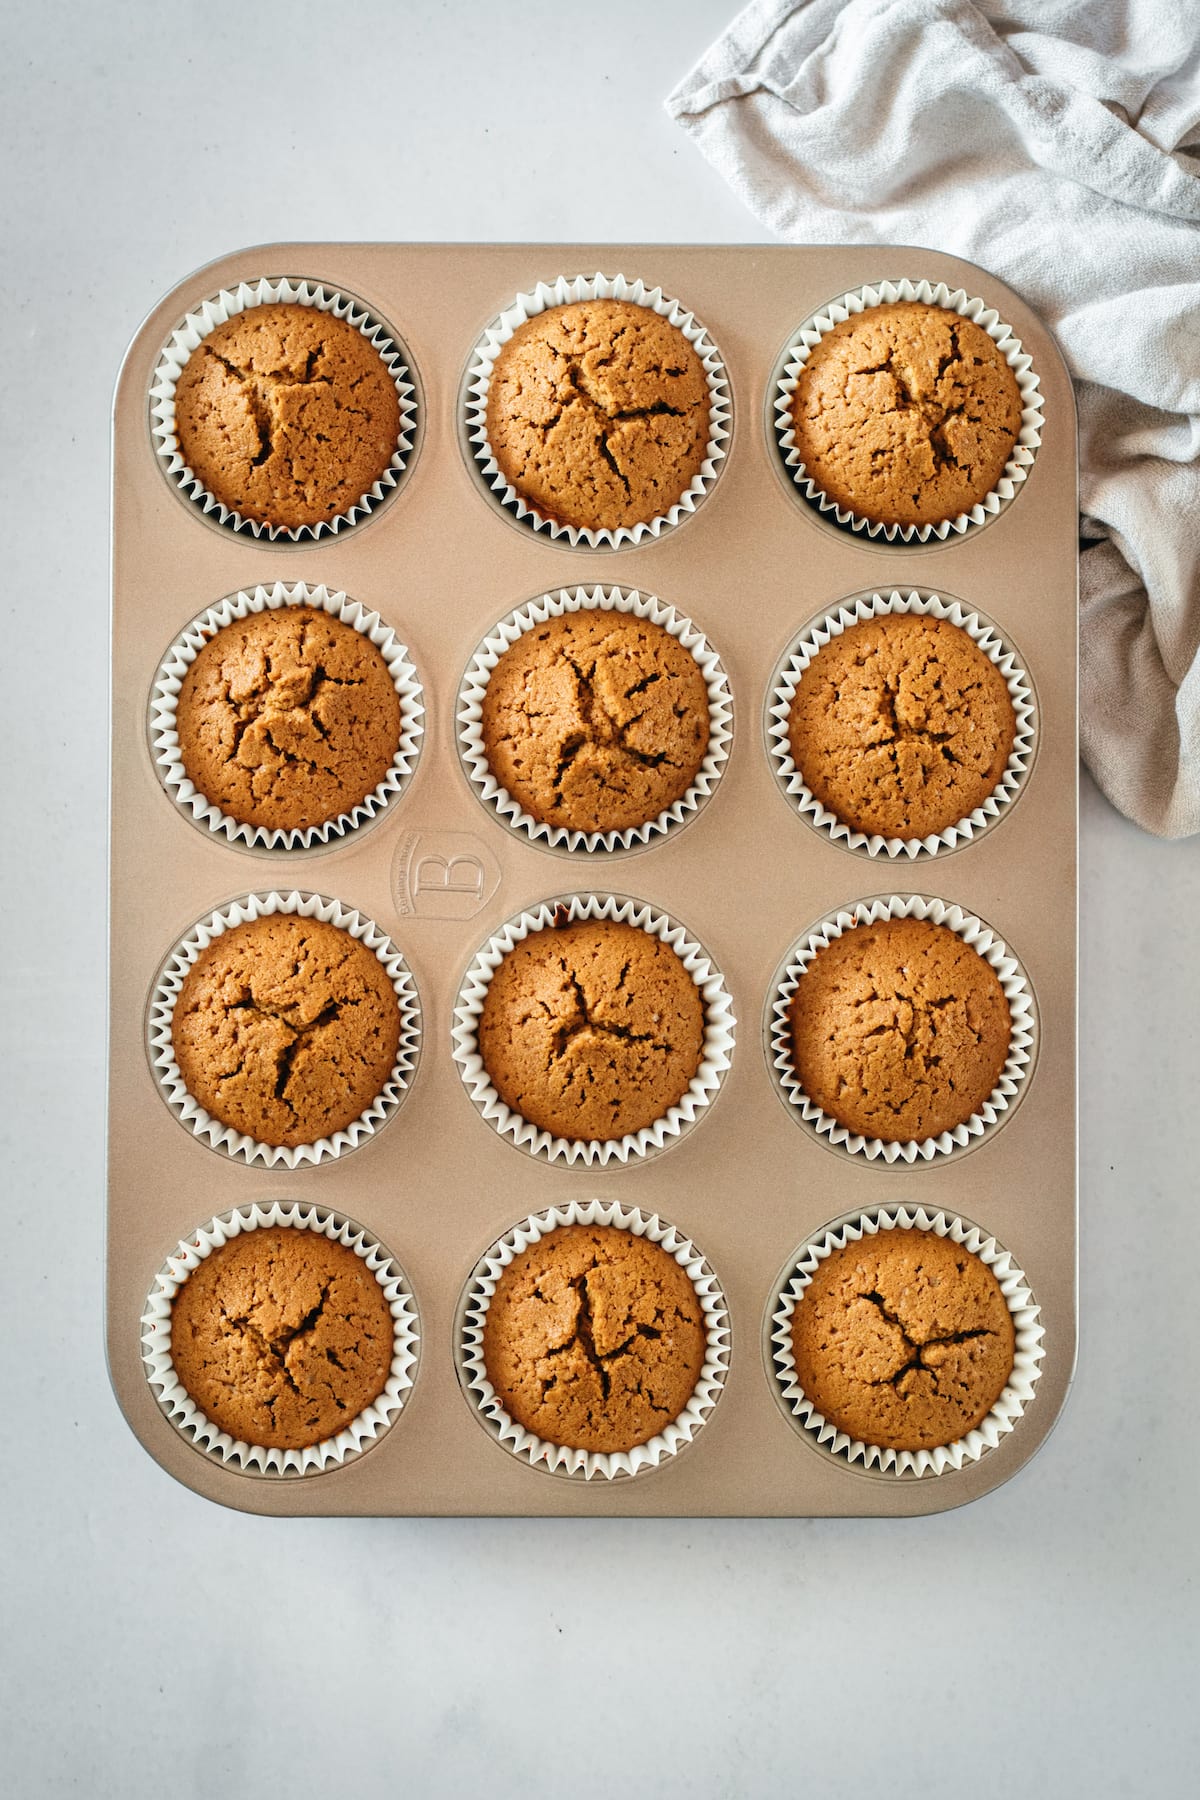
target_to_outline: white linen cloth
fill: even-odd
[[[668,99],[667,106],[748,206],[773,230],[796,242],[921,244],[976,261],[1016,287],[1056,334],[1076,382],[1081,447],[1081,732],[1084,757],[1110,800],[1149,831],[1175,837],[1200,830],[1200,160],[1190,152],[1200,145],[1200,0],[754,0]]]

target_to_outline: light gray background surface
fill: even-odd
[[[1083,782],[1081,1030],[1082,1343],[1075,1392],[1048,1446],[1013,1482],[967,1510],[913,1523],[272,1521],[221,1511],[169,1481],[124,1427],[108,1387],[102,1354],[108,414],[123,347],[152,303],[188,270],[230,248],[284,238],[754,241],[762,235],[660,109],[663,96],[729,17],[730,0],[406,4],[72,4],[2,8],[3,259],[4,691],[3,1177],[9,1226],[0,1260],[4,1451],[0,1464],[0,1782],[13,1796],[408,1795],[742,1796],[810,1794],[1171,1796],[1189,1791],[1197,1754],[1197,1201],[1200,1196],[1200,842],[1166,845],[1140,835]]]

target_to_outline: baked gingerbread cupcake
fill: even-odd
[[[488,1378],[501,1405],[521,1427],[550,1443],[600,1453],[621,1453],[651,1440],[684,1411],[700,1378],[707,1351],[705,1314],[693,1283],[678,1261],[657,1243],[613,1226],[567,1225],[551,1231],[517,1255],[503,1271],[487,1309],[483,1333],[483,1356]]]
[[[551,925],[529,934],[509,951],[491,977],[478,1022],[478,1050],[491,1084],[513,1113],[559,1138],[598,1141],[618,1139],[654,1124],[684,1097],[704,1055],[705,1011],[700,992],[680,958],[667,943],[634,925],[601,918]]]
[[[1022,421],[1022,400],[1017,380],[1003,353],[979,324],[947,308],[914,300],[868,306],[837,324],[815,343],[798,375],[790,409],[794,443],[807,475],[837,506],[872,523],[899,526],[936,525],[967,513],[995,488],[1016,445]]]
[[[979,1426],[1003,1393],[1014,1367],[1013,1317],[994,1273],[981,1259],[937,1232],[912,1228],[883,1231],[835,1249],[820,1262],[794,1308],[791,1337],[796,1380],[808,1400],[836,1429],[865,1444],[914,1452],[954,1443]]]
[[[648,306],[617,299],[588,299],[552,307],[524,321],[501,348],[491,369],[486,408],[486,433],[491,455],[506,481],[527,504],[549,521],[584,529],[612,531],[644,524],[670,511],[702,472],[710,434],[710,397],[704,362],[682,331]]]
[[[226,816],[245,824],[280,830],[313,828],[351,812],[373,793],[391,768],[403,732],[400,698],[384,657],[368,636],[318,607],[286,606],[258,612],[225,625],[203,646],[183,677],[175,710],[180,762],[193,786]]]
[[[482,744],[493,776],[536,822],[588,832],[621,831],[652,821],[688,792],[704,760],[711,735],[706,678],[691,652],[662,626],[628,613],[587,608],[539,623],[521,635],[499,659],[488,680],[481,720]]]
[[[171,1308],[171,1358],[178,1381],[209,1420],[235,1439],[270,1448],[301,1449],[335,1436],[379,1397],[388,1382],[394,1351],[394,1322],[385,1291],[361,1256],[319,1232],[289,1227],[263,1227],[230,1239],[201,1261],[180,1288]]]
[[[892,918],[847,929],[816,952],[798,981],[788,1012],[792,1067],[806,1097],[851,1132],[885,1142],[923,1142],[966,1123],[992,1095],[1008,1057],[1013,1026],[1008,1001],[993,967],[952,929],[923,919]]]
[[[862,621],[829,640],[810,661],[796,687],[788,715],[788,742],[796,769],[816,799],[851,829],[890,838],[916,839],[943,831],[985,803],[1003,777],[1016,736],[1016,716],[1005,677],[964,630],[947,620],[916,614],[890,613]]]
[[[389,468],[400,438],[401,410],[395,381],[377,348],[354,325],[334,313],[301,303],[279,302],[248,307],[220,324],[194,348],[175,383],[174,418],[180,456],[193,474],[218,501],[247,520],[288,530],[328,522],[357,505]]]
[[[296,914],[274,913],[236,925],[216,937],[202,950],[181,985],[171,1017],[172,1052],[187,1090],[218,1122],[270,1146],[313,1144],[346,1128],[370,1107],[390,1080],[402,1029],[399,1002],[391,979],[373,950],[340,927]]]

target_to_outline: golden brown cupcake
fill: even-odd
[[[552,619],[527,631],[501,656],[490,677],[482,709],[483,744],[492,774],[536,821],[588,832],[620,831],[653,820],[687,792],[706,756],[710,723],[705,678],[691,653],[662,626],[626,614],[588,609]]]
[[[490,377],[486,421],[490,450],[505,479],[530,506],[549,519],[573,527],[611,530],[643,523],[669,511],[702,470],[709,436],[709,392],[703,362],[681,331],[649,308],[618,300],[587,300],[554,307],[524,322],[499,352]]]
[[[925,1140],[966,1122],[991,1095],[1006,1061],[1011,1033],[1010,1008],[996,973],[984,959],[950,928],[917,919],[891,919],[852,927],[817,952],[799,979],[790,1010],[793,1067],[806,1096],[850,1131],[887,1142]]]
[[[372,793],[390,769],[401,737],[401,703],[383,656],[369,638],[321,610],[303,605],[264,611],[229,623],[204,645],[184,676],[175,710],[181,760],[192,784],[225,814],[241,822],[274,829],[300,829],[319,825],[350,811]]]
[[[1014,1365],[1013,1319],[994,1273],[977,1256],[931,1231],[896,1228],[835,1250],[820,1262],[793,1315],[792,1344],[797,1380],[807,1398],[837,1429],[866,1444],[911,1451],[934,1448],[959,1440],[982,1422],[1004,1390]]]
[[[184,981],[172,1014],[172,1050],[189,1093],[218,1121],[269,1145],[290,1146],[314,1143],[346,1127],[370,1106],[390,1078],[399,1041],[400,1017],[396,989],[373,951],[346,931],[322,921],[289,914],[274,914],[234,926],[203,949]]]
[[[266,1447],[304,1448],[336,1435],[379,1396],[387,1382],[393,1356],[394,1324],[384,1291],[362,1258],[319,1232],[289,1227],[265,1227],[245,1233],[216,1248],[188,1277],[171,1306],[171,1357],[178,1379],[207,1418],[236,1439]]]
[[[400,409],[395,382],[378,351],[354,325],[332,313],[298,303],[274,303],[247,309],[221,324],[195,348],[178,378],[175,395],[175,428],[183,461],[216,499],[246,519],[288,529],[328,521],[355,505],[388,468],[399,441]]]
[[[609,920],[586,920],[534,931],[510,951],[493,975],[481,1012],[478,1036],[481,1059],[502,1100],[526,1121],[565,1139],[610,1140],[650,1126],[682,1098],[699,1066],[703,1053],[705,1018],[700,992],[671,946],[635,926]]]
[[[917,838],[939,833],[983,804],[1004,774],[1015,736],[1016,718],[1006,682],[1000,671],[961,628],[945,620],[909,614],[889,614],[861,622],[833,639],[816,654],[798,683],[789,714],[789,741],[794,764],[817,800],[852,829],[888,837]]]
[[[914,301],[872,306],[840,323],[817,342],[799,376],[791,407],[795,443],[810,478],[839,506],[871,521],[898,525],[926,525],[951,520],[970,510],[996,486],[1020,432],[1022,405],[1017,380],[1003,355],[981,326],[947,309]]]
[[[662,1246],[618,1228],[575,1225],[556,1229],[518,1255],[502,1274],[485,1316],[483,1352],[488,1378],[507,1412],[524,1428],[551,1443],[601,1453],[622,1453],[650,1440],[683,1412],[699,1380],[706,1354],[704,1312],[688,1274]]]

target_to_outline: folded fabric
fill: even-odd
[[[794,242],[924,244],[977,262],[1017,288],[1055,333],[1077,385],[1081,457],[1081,737],[1084,757],[1109,799],[1146,829],[1170,837],[1200,831],[1200,161],[1193,152],[1200,143],[1200,6],[1150,0],[986,0],[755,0],[667,100],[667,107],[764,224]]]

